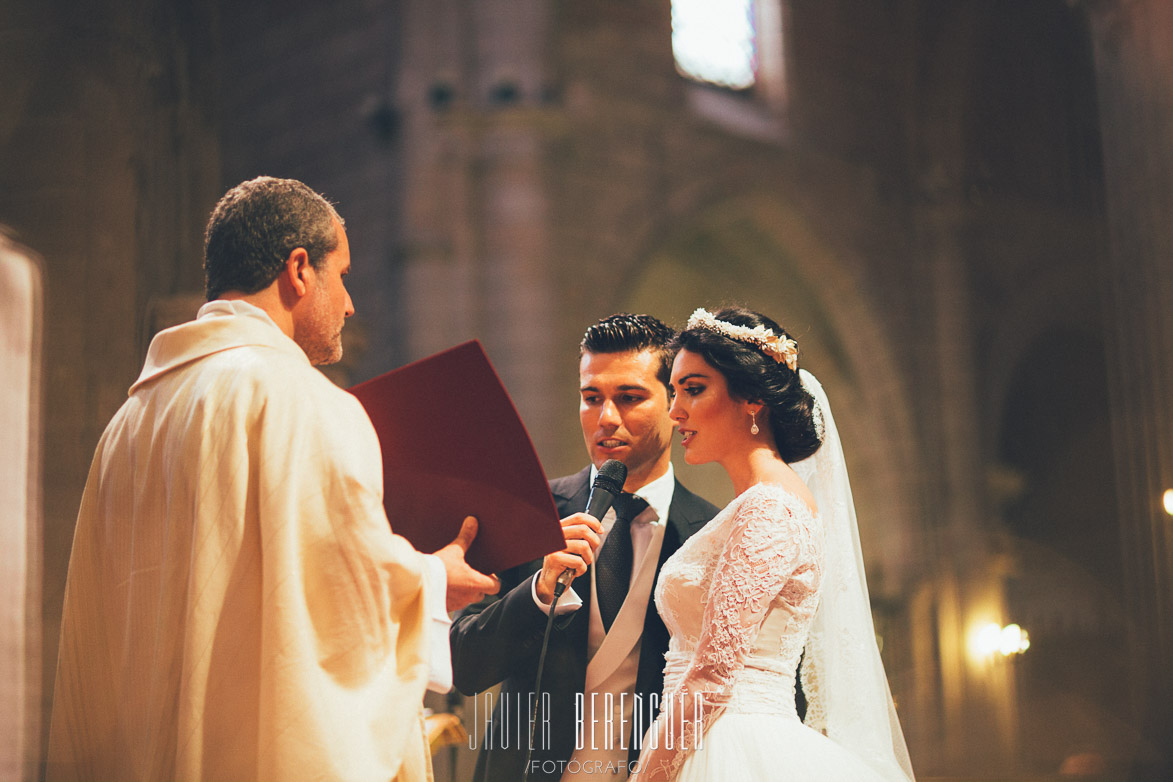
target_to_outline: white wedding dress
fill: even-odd
[[[815,456],[793,465],[819,502],[818,515],[800,498],[778,485],[758,483],[739,495],[664,564],[655,591],[655,603],[671,635],[666,661],[662,711],[686,693],[682,724],[663,712],[647,735],[641,762],[652,761],[646,743],[662,741],[667,749],[668,724],[679,725],[681,735],[672,736],[672,753],[652,752],[659,769],[640,769],[681,782],[911,782],[913,774],[875,642],[853,504],[837,432],[822,387],[803,370],[804,382],[818,400],[825,423],[823,446]],[[803,690],[808,702],[805,725],[795,708],[795,681],[801,657]]]
[[[795,708],[795,674],[818,603],[822,581],[824,538],[821,523],[803,501],[779,486],[760,483],[740,495],[665,563],[655,592],[656,605],[672,636],[666,658],[664,704],[686,685],[688,693],[702,693],[704,736],[698,741],[690,732],[677,743],[684,744],[674,757],[679,781],[810,780],[882,780],[856,756],[800,721]],[[694,717],[694,700],[687,699],[683,716]]]

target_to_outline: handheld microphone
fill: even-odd
[[[612,459],[605,462],[599,469],[595,480],[591,488],[585,513],[601,520],[621,493],[627,477],[627,469],[625,463]],[[559,575],[555,588],[555,597],[559,597],[574,578],[574,570],[568,567]]]
[[[627,477],[627,466],[620,461],[612,459],[605,462],[599,469],[589,495],[585,512],[597,519],[601,519],[611,507],[615,500],[621,493]],[[556,613],[555,609],[561,596],[574,577],[574,569],[568,567],[558,576],[553,592],[553,598],[548,615],[546,627],[539,656],[533,693],[542,693],[541,684],[548,644]],[[527,746],[524,769],[523,782],[529,782],[531,767],[531,758],[537,730],[538,720],[531,717],[530,741]],[[486,757],[486,768],[488,765],[489,753]]]

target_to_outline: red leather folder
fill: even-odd
[[[543,470],[524,425],[479,342],[473,340],[392,371],[349,389],[363,404],[379,436],[383,461],[385,506],[392,528],[428,554],[453,541],[466,515],[477,516],[479,531],[466,557],[470,565],[485,573],[499,572],[565,547],[558,514]]]

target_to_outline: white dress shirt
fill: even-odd
[[[609,632],[604,630],[598,607],[594,568],[590,572],[591,603],[588,633],[588,660],[582,713],[577,715],[580,747],[575,750],[561,778],[563,782],[619,782],[627,779],[628,742],[633,728],[634,698],[643,629],[675,484],[674,472],[670,464],[666,473],[634,493],[648,502],[648,507],[631,522],[631,535],[633,550],[632,569],[628,595]],[[582,599],[571,589],[566,592],[555,610],[556,616],[582,607]],[[611,508],[603,519],[604,541],[615,521],[615,513]],[[548,614],[549,606],[536,598],[536,574],[531,584],[531,592],[538,607]],[[642,736],[648,725],[635,728],[636,735]],[[597,472],[592,467],[591,484]]]
[[[666,525],[675,485],[674,466],[670,462],[665,474],[653,480],[636,491],[634,495],[645,500],[649,506],[631,523],[631,535],[634,565],[638,565],[652,540],[654,528],[663,529]],[[555,608],[555,615],[560,616],[580,608],[584,604],[573,588],[567,588]],[[614,508],[608,510],[601,521],[604,529],[601,537],[600,550],[615,521]],[[551,605],[542,601],[537,595],[536,586],[540,571],[531,579],[531,595],[538,608],[548,615]],[[588,486],[593,485],[599,470],[592,464]],[[601,641],[600,637],[597,642],[590,643],[589,655],[592,656]],[[637,568],[633,566],[630,580],[635,580]]]

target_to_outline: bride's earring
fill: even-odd
[[[750,431],[753,436],[759,434],[760,430],[756,422],[756,415],[755,411],[750,411],[751,415],[751,422],[752,420]]]

